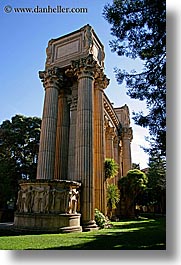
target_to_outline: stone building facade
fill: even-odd
[[[104,48],[93,29],[89,24],[80,29],[67,35],[49,41],[46,51],[47,55],[45,67],[45,70],[39,72],[39,76],[43,84],[45,90],[45,94],[42,121],[39,153],[37,173],[37,180],[41,181],[66,180],[71,182],[81,183],[80,208],[83,230],[89,230],[98,229],[94,220],[94,209],[98,208],[101,212],[106,213],[106,202],[105,185],[104,164],[105,158],[112,158],[119,164],[119,173],[113,181],[116,185],[119,178],[125,175],[131,167],[131,151],[132,129],[130,125],[129,110],[127,104],[119,108],[114,108],[104,91],[109,84],[109,80],[104,72]]]

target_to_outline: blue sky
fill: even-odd
[[[41,117],[42,113],[44,94],[44,90],[38,76],[38,70],[44,70],[44,66],[46,57],[46,51],[47,44],[50,39],[59,37],[80,28],[86,24],[90,24],[94,29],[105,48],[105,73],[110,79],[110,85],[105,91],[111,101],[117,107],[127,104],[130,109],[130,114],[134,111],[145,110],[145,103],[139,101],[130,99],[126,94],[126,90],[124,84],[121,86],[117,84],[114,73],[114,67],[123,68],[129,70],[134,69],[141,69],[142,65],[138,60],[134,61],[126,58],[119,57],[110,51],[109,42],[112,38],[110,34],[110,26],[107,21],[103,18],[102,14],[103,8],[106,3],[112,3],[112,0],[13,0],[0,0],[0,31],[1,35],[0,48],[1,63],[0,70],[0,124],[4,119],[9,119],[16,114],[22,114],[28,116],[36,116]],[[16,13],[5,13],[3,9],[7,6],[16,7],[27,7],[34,8],[38,6],[43,8],[48,6],[55,7],[60,4],[63,7],[87,8],[89,12],[82,14],[58,14],[52,13],[48,14]],[[147,130],[135,125],[132,119],[131,124],[133,128],[132,157],[133,162],[140,163],[141,168],[147,167],[148,157],[140,147],[140,145],[148,146],[143,136],[148,135]]]

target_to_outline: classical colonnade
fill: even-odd
[[[81,212],[85,223],[88,222],[93,226],[94,214],[94,209],[97,208],[105,213],[106,211],[104,163],[106,157],[114,159],[119,165],[119,176],[115,178],[114,183],[130,168],[131,159],[130,144],[132,135],[130,127],[126,128],[121,125],[121,121],[104,93],[104,89],[108,86],[109,82],[102,69],[96,63],[92,55],[77,61],[73,61],[71,67],[65,70],[55,67],[39,73],[45,89],[45,94],[44,105],[41,128],[41,134],[39,154],[37,174],[37,179],[64,179],[80,181],[83,185]]]
[[[82,186],[81,199],[81,213],[83,226],[92,229],[96,228],[94,217],[94,209],[97,208],[104,213],[106,213],[106,204],[105,183],[104,164],[105,158],[112,158],[119,164],[119,173],[113,182],[117,184],[118,179],[125,174],[131,167],[131,150],[130,145],[132,138],[132,130],[130,126],[129,115],[129,111],[126,105],[120,108],[114,108],[105,94],[104,90],[109,84],[109,80],[104,73],[104,56],[103,47],[92,28],[88,24],[78,31],[58,40],[51,40],[47,49],[47,58],[45,70],[38,73],[45,89],[45,94],[41,128],[40,146],[39,151],[37,175],[37,179],[58,180],[67,180],[81,182]]]

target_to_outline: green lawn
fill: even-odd
[[[112,222],[113,226],[108,229],[104,229],[92,232],[77,233],[63,234],[51,234],[33,235],[29,235],[9,236],[1,234],[0,241],[0,250],[22,250],[31,249],[64,250],[76,250],[80,249],[85,250],[101,250],[106,249],[113,250],[111,249],[118,250],[120,249],[125,250],[146,250],[151,249],[155,250],[159,249],[163,250],[166,249],[166,229],[165,220],[164,216],[159,218],[151,218],[153,219],[142,218],[137,220],[133,220],[117,222]]]

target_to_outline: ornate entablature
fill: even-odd
[[[70,66],[73,59],[74,60],[79,60],[80,58],[84,58],[91,54],[93,55],[94,60],[97,60],[96,61],[99,66],[104,68],[104,59],[105,55],[104,52],[104,48],[102,44],[98,38],[96,34],[92,28],[88,23],[87,25],[76,31],[73,34],[71,33],[59,38],[55,39],[51,39],[48,44],[48,46],[46,50],[47,57],[46,62],[46,68],[53,66],[57,65],[55,66],[62,68],[66,68]]]
[[[119,108],[113,108],[113,107],[107,96],[104,93],[104,111],[105,127],[114,127],[115,134],[116,134],[121,138],[126,136],[127,135],[131,141],[133,138],[132,129],[130,126],[130,122],[129,109],[127,105],[125,105]]]

